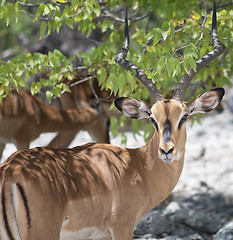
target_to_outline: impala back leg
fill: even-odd
[[[11,180],[6,181],[0,185],[0,195],[1,199],[0,210],[0,240],[40,240],[44,239],[49,240],[60,240],[60,230],[63,220],[62,216],[63,207],[59,206],[60,204],[51,199],[51,195],[54,194],[53,190],[43,192],[43,194],[34,190],[41,187],[47,189],[43,185],[39,186],[37,182],[33,183],[29,191],[28,188],[28,184],[24,183],[24,181],[12,183],[12,177],[14,178],[16,174],[13,172],[11,176],[10,175]],[[42,204],[41,197],[46,198],[48,204]],[[21,178],[24,176],[21,172]],[[62,209],[61,212],[57,209]]]

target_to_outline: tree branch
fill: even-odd
[[[199,44],[203,38],[204,32],[204,27],[206,23],[207,17],[207,11],[206,0],[203,0],[204,10],[205,14],[203,22],[201,26],[201,35],[196,45],[195,44],[196,48],[198,48]]]

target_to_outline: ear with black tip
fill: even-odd
[[[189,113],[191,115],[197,113],[203,113],[211,111],[214,109],[215,109],[222,99],[225,93],[225,90],[222,88],[215,88],[211,90],[203,93],[198,96],[195,100],[188,105]]]
[[[133,98],[125,98],[121,97],[123,98],[117,98],[115,101],[115,105],[118,110],[128,117],[136,119],[149,118],[150,118],[151,112],[150,107],[149,107],[144,103],[143,102]]]

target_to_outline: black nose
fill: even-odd
[[[165,150],[161,148],[160,149],[161,153],[165,155],[171,154],[174,150],[174,149],[173,145],[170,149],[166,150]]]

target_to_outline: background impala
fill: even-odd
[[[139,100],[128,98],[120,98],[115,101],[116,107],[128,117],[139,119],[143,118],[150,119],[155,127],[155,133],[148,144],[140,148],[134,149],[128,149],[107,144],[93,143],[71,149],[61,150],[46,148],[37,148],[13,154],[6,162],[1,165],[1,203],[0,207],[1,231],[2,239],[96,239],[100,238],[107,239],[132,239],[134,228],[144,214],[168,196],[175,186],[180,176],[183,165],[186,138],[185,121],[189,115],[199,112],[208,112],[214,109],[221,100],[224,94],[224,89],[218,88],[205,92],[188,104],[183,102],[185,90],[196,72],[192,69],[181,80],[171,100],[165,100],[150,79],[138,68],[126,60],[129,40],[126,13],[125,36],[123,48],[116,58],[116,62],[136,74],[137,78],[145,85],[150,93],[154,103],[151,108]],[[214,4],[212,36],[214,50],[195,62],[197,71],[223,52],[223,48],[218,40],[216,26],[216,10]]]

